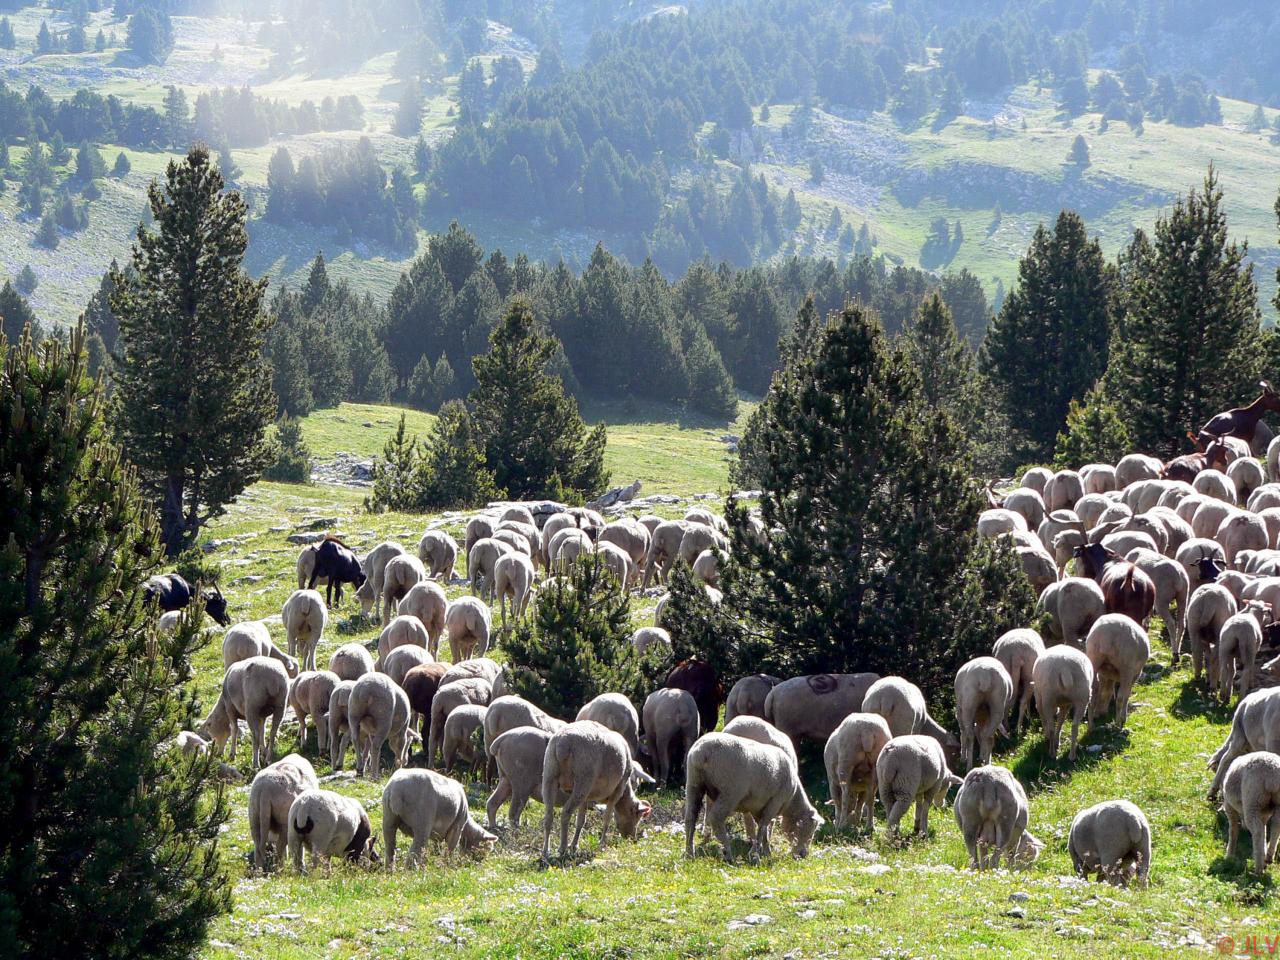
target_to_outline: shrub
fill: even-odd
[[[273,481],[291,483],[308,483],[310,478],[310,460],[308,448],[303,438],[300,421],[285,414],[277,421],[274,443],[275,454],[274,459],[263,471],[264,478]]]

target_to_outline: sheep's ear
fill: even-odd
[[[652,814],[652,805],[646,801],[640,801],[639,806],[639,814],[641,819],[646,819]]]

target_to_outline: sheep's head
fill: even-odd
[[[807,856],[811,842],[818,829],[826,822],[818,812],[816,808],[810,807],[795,817],[784,814],[781,821],[784,833],[792,840],[793,846],[792,851],[794,857],[801,858]]]
[[[375,605],[375,598],[371,582],[367,581],[356,590],[356,597],[360,601],[362,614],[364,616],[368,616],[372,611]]]
[[[1044,848],[1045,844],[1028,831],[1024,831],[1016,846],[1011,859],[1015,866],[1028,866],[1037,861]]]
[[[652,806],[647,801],[641,800],[635,795],[634,790],[629,787],[615,807],[615,817],[619,831],[628,839],[637,839],[640,824],[652,814]]]
[[[1202,549],[1201,554],[1195,561],[1200,583],[1214,583],[1225,570],[1223,562],[1214,555],[1209,553],[1206,549]]]

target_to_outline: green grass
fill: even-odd
[[[652,795],[656,810],[643,838],[597,850],[598,821],[592,816],[582,863],[540,870],[541,806],[530,804],[523,829],[484,861],[434,856],[422,870],[391,875],[342,865],[304,878],[286,870],[268,877],[251,876],[245,786],[230,787],[233,814],[222,846],[235,882],[235,912],[214,924],[208,958],[413,957],[441,952],[464,957],[962,957],[997,951],[1012,957],[1081,955],[1114,958],[1202,955],[1201,940],[1275,933],[1275,880],[1249,877],[1242,862],[1224,862],[1221,818],[1203,798],[1209,779],[1204,762],[1225,736],[1229,712],[1206,703],[1191,685],[1188,669],[1168,670],[1168,649],[1157,636],[1155,657],[1136,694],[1127,732],[1105,727],[1084,737],[1077,763],[1046,761],[1037,724],[1020,740],[1000,743],[997,760],[1010,766],[1029,788],[1032,830],[1048,845],[1040,861],[1028,870],[979,876],[965,869],[966,856],[951,809],[932,813],[930,838],[896,845],[885,838],[882,820],[870,841],[823,829],[808,860],[793,861],[781,840],[772,860],[757,866],[725,866],[710,843],[692,863],[683,858],[681,799],[674,789]],[[270,618],[293,590],[296,547],[285,540],[292,530],[317,526],[336,531],[361,551],[388,537],[411,546],[431,518],[400,514],[367,515],[360,510],[361,492],[343,488],[258,483],[211,530],[233,619]],[[1146,812],[1154,827],[1154,864],[1148,889],[1115,889],[1072,878],[1065,844],[1070,821],[1082,807],[1110,798],[1130,798]],[[399,412],[383,407],[346,405],[306,419],[306,434],[316,449],[371,449],[391,427]],[[611,457],[641,457],[645,443],[683,444],[694,458],[711,424],[660,425],[657,408],[636,410],[611,439]],[[351,599],[333,617],[317,656],[322,664],[341,642],[375,642],[377,627],[355,616]],[[222,670],[217,630],[197,658],[196,687],[205,704],[212,702]],[[324,785],[362,799],[378,828],[381,785],[343,774]],[[705,461],[669,471],[670,489],[692,495],[720,465]],[[816,745],[802,751],[809,791],[817,803],[827,797]],[[487,788],[472,781],[467,788],[475,816],[482,817]],[[277,753],[298,749],[296,726],[284,727]],[[652,617],[653,597],[634,600],[634,622]],[[588,415],[621,422],[621,410],[588,408]],[[331,770],[306,746],[322,778]],[[743,925],[744,918],[762,915],[768,922]]]

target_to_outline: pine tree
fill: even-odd
[[[1090,156],[1088,146],[1082,135],[1077,135],[1073,143],[1068,156],[1068,161],[1078,169],[1083,170],[1091,165]]]
[[[203,946],[210,922],[231,908],[231,882],[219,863],[217,843],[229,806],[215,782],[217,759],[162,748],[180,730],[195,726],[195,703],[183,692],[199,642],[199,612],[173,635],[160,635],[139,589],[160,557],[154,523],[118,448],[107,441],[103,398],[88,375],[83,326],[67,342],[20,343],[8,349],[0,387],[0,474],[6,477],[0,512],[0,572],[0,683],[6,694],[0,717],[0,819],[0,936],[13,956],[106,956],[157,958],[193,955]]]
[[[528,304],[517,299],[491,335],[489,352],[472,360],[477,385],[471,396],[477,433],[484,445],[486,462],[499,484],[514,500],[571,494],[586,498],[602,491],[609,480],[602,461],[606,437],[603,423],[588,431],[579,413],[576,401],[566,395],[562,381],[545,369],[558,350],[557,340],[538,329]]]
[[[1058,469],[1078,469],[1087,463],[1115,463],[1135,449],[1127,423],[1115,405],[1107,400],[1101,382],[1087,393],[1082,400],[1072,400],[1068,411],[1065,430],[1058,436],[1053,465]]]
[[[302,292],[302,311],[307,316],[311,316],[328,294],[330,289],[330,282],[324,257],[322,251],[318,251],[312,263],[306,284]]]
[[[97,289],[86,304],[84,315],[86,326],[90,336],[99,338],[106,351],[113,354],[118,347],[119,326],[117,318],[111,308],[110,299],[115,288],[111,278],[113,272],[119,269],[117,262],[113,259],[108,271],[104,274]]]
[[[178,149],[186,147],[191,135],[191,118],[187,99],[184,91],[175,85],[171,85],[166,88],[163,106],[165,133],[169,146]]]
[[[1249,401],[1256,393],[1264,359],[1264,341],[1255,280],[1246,245],[1229,241],[1226,215],[1215,171],[1211,167],[1201,188],[1178,200],[1168,215],[1157,219],[1149,253],[1131,265],[1131,275],[1122,294],[1122,333],[1104,381],[1108,398],[1122,408],[1138,448],[1171,457],[1184,448],[1186,431],[1195,431],[1216,413]]]
[[[47,21],[42,20],[39,28],[35,45],[35,51],[37,55],[47,54],[52,52],[54,48],[54,43],[51,32],[48,27]]]
[[[5,49],[12,50],[16,48],[16,38],[10,21],[8,16],[0,17],[0,49]]]
[[[21,340],[24,329],[31,327],[35,333],[39,334],[39,327],[36,317],[29,304],[10,282],[6,281],[0,289],[0,321],[3,325],[4,337],[12,344],[18,344]]]
[[[130,173],[131,169],[130,161],[125,153],[122,151],[118,153],[112,169],[112,177],[119,179],[125,177]]]
[[[702,413],[717,420],[730,421],[737,413],[738,401],[733,382],[716,348],[704,331],[699,330],[695,335],[686,353],[685,359],[689,377],[690,406]]]
[[[1023,463],[1048,461],[1071,400],[1083,396],[1106,370],[1111,323],[1112,280],[1097,240],[1089,240],[1083,220],[1073,212],[1063,211],[1052,233],[1039,226],[1027,253],[1020,262],[1018,286],[1005,298],[1001,310],[988,327],[979,358],[981,371],[997,391],[997,403],[1013,427],[1017,458]]]
[[[15,282],[16,289],[25,296],[28,296],[35,291],[38,285],[38,278],[29,264],[25,264],[21,271],[17,275]]]
[[[264,479],[278,482],[302,484],[310,482],[310,453],[304,439],[300,422],[284,413],[276,423],[273,447],[274,459],[263,471]]]
[[[277,409],[280,414],[296,417],[304,416],[312,410],[314,405],[307,362],[300,339],[291,327],[283,326],[273,329],[270,338],[270,359],[272,367],[272,388],[277,400]]]
[[[222,514],[227,503],[255,480],[271,455],[265,432],[274,420],[275,400],[271,393],[271,370],[263,350],[272,319],[261,308],[266,282],[252,280],[241,268],[247,242],[245,205],[237,193],[224,191],[224,184],[204,147],[195,147],[181,164],[170,161],[163,186],[153,183],[149,190],[149,208],[159,231],[139,229],[129,268],[113,272],[112,309],[120,321],[122,354],[116,382],[117,432],[160,508],[162,539],[171,556],[186,547],[209,520]]]
[[[424,102],[420,84],[415,78],[406,81],[400,95],[395,118],[395,132],[404,137],[418,137],[421,128]]]
[[[1248,123],[1247,128],[1250,132],[1257,133],[1264,132],[1269,126],[1264,109],[1260,103],[1255,108]]]
[[[902,350],[907,360],[914,368],[920,380],[923,402],[931,408],[945,410],[968,435],[973,429],[978,399],[975,359],[957,329],[950,310],[939,294],[934,292],[923,301],[913,320],[905,327],[902,340]]]
[[[430,171],[431,159],[431,152],[423,137],[419,134],[414,149],[414,168],[417,179],[425,181]]]
[[[461,401],[453,400],[442,405],[431,433],[423,445],[421,460],[414,483],[416,509],[421,511],[476,508],[505,496],[485,462],[484,448],[477,434],[474,421]]]
[[[733,555],[722,574],[723,609],[740,618],[752,642],[733,661],[718,665],[727,677],[763,669],[783,675],[871,670],[887,675],[909,673],[934,701],[946,701],[957,667],[987,649],[1002,631],[1029,620],[1036,600],[1010,547],[983,542],[975,529],[981,502],[963,436],[947,412],[927,407],[919,380],[903,351],[890,347],[877,320],[858,306],[849,306],[830,320],[778,374],[765,400],[757,442],[762,451],[760,518],[773,533],[765,540],[755,536],[745,509],[732,503],[728,511]],[[669,615],[676,621],[687,614],[677,606]]]
[[[553,579],[540,593],[532,616],[518,622],[502,639],[510,671],[510,691],[540,706],[554,717],[574,717],[581,705],[606,692],[620,692],[634,702],[641,702],[659,679],[639,656],[630,640],[630,605],[626,595],[599,556],[582,557],[565,576]]]
[[[45,212],[36,233],[35,241],[39,245],[51,250],[56,249],[60,242],[60,235],[57,224],[51,212]]]

